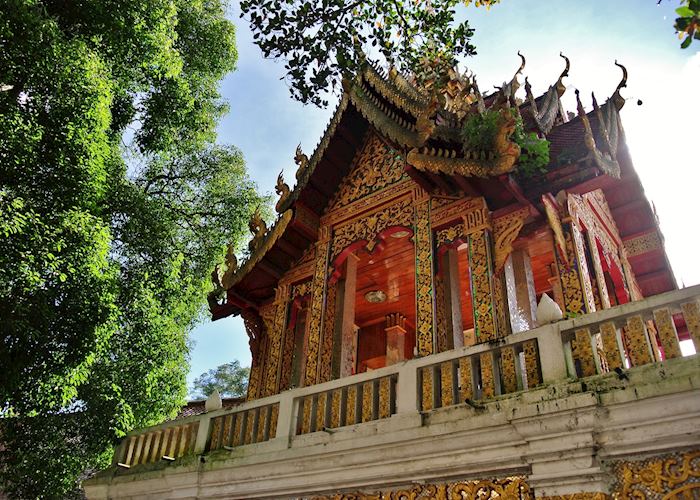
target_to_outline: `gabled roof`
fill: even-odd
[[[298,149],[295,158],[298,168],[295,187],[291,191],[280,176],[276,190],[282,195],[276,206],[280,215],[272,227],[258,238],[249,258],[240,268],[229,267],[224,287],[217,272],[214,278],[225,291],[225,302],[219,303],[215,298],[222,290],[215,291],[209,299],[214,320],[272,300],[277,283],[284,273],[301,260],[318,236],[319,221],[339,185],[352,168],[354,159],[369,133],[378,133],[406,158],[405,168],[408,174],[428,192],[485,197],[492,210],[504,209],[518,203],[539,206],[541,194],[593,183],[597,187],[613,189],[622,171],[616,157],[620,151],[627,153],[618,112],[624,103],[619,93],[626,81],[626,73],[610,99],[601,108],[594,102],[594,109],[586,113],[578,99],[578,115],[569,121],[559,100],[565,89],[561,79],[568,75],[569,62],[557,81],[541,96],[534,99],[526,80],[527,101],[518,103],[514,95],[519,85],[517,77],[524,67],[524,61],[512,79],[493,95],[482,98],[475,83],[455,73],[445,107],[437,106],[435,97],[411,83],[410,79],[393,70],[386,72],[369,62],[354,79],[343,83],[344,92],[321,140],[310,158]],[[550,140],[550,163],[546,173],[529,178],[524,177],[515,170],[520,149],[509,140],[511,130],[502,130],[496,151],[464,151],[460,140],[459,114],[487,107],[494,109],[517,107],[527,130],[536,132]],[[629,164],[627,178],[637,179]],[[642,196],[641,186],[636,179],[637,193]],[[649,220],[647,226],[656,226],[654,220]],[[666,262],[665,274],[671,274]]]

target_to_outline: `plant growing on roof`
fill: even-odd
[[[535,132],[525,132],[522,119],[519,113],[515,110],[512,111],[516,116],[516,126],[512,138],[515,143],[519,145],[521,149],[521,153],[518,160],[517,170],[527,177],[531,177],[539,173],[545,173],[550,160],[550,144],[548,140],[540,138]]]

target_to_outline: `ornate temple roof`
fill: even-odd
[[[611,201],[611,211],[627,214],[629,203],[636,207],[635,216],[624,218],[619,227],[623,239],[657,227],[656,218],[646,199],[627,152],[619,111],[625,103],[619,92],[626,85],[627,73],[622,65],[623,78],[608,100],[600,107],[592,96],[592,109],[586,113],[577,90],[577,113],[571,117],[566,114],[560,100],[566,88],[562,81],[568,74],[570,61],[564,55],[565,67],[558,79],[538,98],[533,97],[529,80],[525,78],[525,101],[516,98],[525,58],[511,79],[491,95],[482,96],[473,76],[452,72],[441,96],[418,87],[407,77],[394,70],[385,71],[369,61],[353,80],[344,80],[342,97],[318,145],[310,158],[298,148],[294,159],[298,167],[295,187],[290,189],[280,174],[276,188],[280,198],[276,206],[279,216],[269,231],[261,220],[251,227],[255,236],[250,246],[250,258],[238,268],[231,250],[224,273],[218,267],[212,277],[217,289],[210,296],[210,306],[214,319],[237,313],[243,308],[260,305],[272,299],[277,282],[287,270],[307,257],[318,236],[319,222],[343,178],[348,174],[369,130],[377,131],[405,160],[405,171],[425,190],[434,194],[458,194],[464,196],[483,196],[492,210],[506,210],[514,204],[529,205],[542,215],[541,194],[565,189],[575,193],[601,188]],[[524,129],[550,141],[550,161],[545,172],[528,177],[518,171],[519,147],[511,139],[515,124],[515,111],[522,117]],[[486,151],[465,150],[460,129],[466,115],[487,110],[499,113],[503,116],[493,149]],[[637,265],[642,271],[639,282],[646,296],[676,287],[663,250],[660,254]],[[226,298],[221,304],[217,298],[224,293]]]

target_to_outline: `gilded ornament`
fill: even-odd
[[[258,207],[253,214],[249,222],[249,226],[250,232],[254,235],[248,246],[251,253],[255,252],[258,248],[263,240],[268,228],[262,217]]]
[[[501,375],[502,389],[503,393],[509,393],[517,391],[518,387],[515,361],[516,357],[514,349],[512,346],[508,346],[501,349],[500,353],[501,367]]]
[[[379,395],[378,418],[381,419],[390,417],[392,412],[391,406],[392,406],[392,377],[384,377],[379,380]]]
[[[417,309],[416,324],[416,344],[418,355],[423,356],[434,353],[433,338],[434,319],[433,266],[433,249],[432,234],[430,222],[430,199],[427,198],[416,203],[415,210],[415,232],[414,237],[416,261],[415,271],[416,275],[416,305]]]
[[[369,381],[362,384],[362,398],[361,405],[362,403],[361,414],[361,422],[366,422],[370,421],[374,419],[373,413],[374,387],[374,381]]]
[[[453,373],[454,365],[452,361],[446,361],[440,364],[440,407],[446,407],[454,404],[453,390],[454,386],[453,381]]]
[[[683,498],[697,498],[700,494],[700,449],[681,453],[676,453],[634,462],[621,461],[614,464],[613,469],[618,480],[613,498],[622,500],[631,498],[640,499],[650,499],[671,500]]]
[[[492,284],[491,276],[492,272],[489,236],[486,230],[469,235],[469,264],[471,280],[473,313],[475,333],[479,343],[497,338],[496,326],[494,318]]]
[[[467,357],[459,358],[459,392],[461,401],[464,401],[468,399],[473,399],[474,395],[473,391],[472,370],[472,363],[471,358]]]
[[[624,246],[627,252],[627,257],[632,257],[653,251],[658,250],[662,248],[662,241],[658,231],[655,229],[647,233],[628,239],[624,241]]]
[[[333,344],[333,339],[335,320],[337,289],[337,282],[327,284],[326,306],[324,316],[324,324],[322,332],[321,355],[321,359],[319,369],[319,378],[318,383],[326,382],[332,379],[332,375],[331,370],[332,366]]]
[[[561,105],[560,98],[564,93],[566,88],[562,81],[564,77],[568,76],[568,72],[570,68],[570,60],[560,52],[560,57],[565,59],[566,65],[564,70],[555,84],[551,86],[542,99],[538,110],[537,102],[532,93],[527,77],[525,79],[525,86],[527,99],[529,106],[528,111],[542,134],[549,134],[559,114]]]
[[[537,340],[534,338],[523,343],[523,350],[525,362],[525,369],[528,389],[535,387],[542,384],[542,379]]]
[[[624,332],[629,355],[632,366],[639,366],[653,362],[646,326],[642,317],[638,315],[627,318],[626,326]]]
[[[605,322],[600,325],[600,332],[605,360],[608,370],[614,370],[617,368],[623,368],[622,357],[619,349],[617,328],[613,322]]]
[[[324,299],[325,287],[327,280],[327,274],[329,243],[327,240],[317,242],[316,260],[312,285],[311,303],[310,310],[308,338],[308,348],[306,354],[306,365],[304,385],[309,386],[317,383],[318,369],[318,361],[322,331],[321,330],[324,312]]]
[[[290,189],[288,185],[284,181],[283,172],[281,171],[278,176],[275,188],[276,194],[280,197],[275,206],[276,212],[281,213],[283,207],[289,197],[290,193]]]
[[[495,244],[495,266],[494,273],[498,275],[503,268],[508,257],[513,250],[512,244],[518,236],[525,222],[529,216],[529,207],[524,207],[499,218],[493,220]]]
[[[670,310],[666,308],[656,310],[653,312],[654,320],[658,334],[664,353],[665,359],[669,359],[681,357],[681,353],[676,328]]]
[[[354,163],[356,167],[344,178],[328,207],[327,212],[331,212],[369,195],[389,187],[408,178],[403,166],[404,162],[401,153],[389,147],[375,133],[370,135]]]
[[[431,411],[434,407],[433,401],[434,399],[434,391],[433,389],[434,385],[433,378],[434,367],[430,366],[421,369],[421,411]]]
[[[483,352],[479,357],[481,368],[481,376],[482,386],[481,399],[487,399],[495,397],[495,388],[493,364],[492,352]]]
[[[594,356],[592,348],[592,341],[589,329],[583,328],[575,331],[574,338],[571,343],[572,356],[577,369],[581,377],[589,377],[597,374]]]
[[[299,144],[296,149],[295,153],[294,160],[297,166],[296,177],[298,183],[300,183],[305,176],[307,170],[309,165],[309,160],[307,155],[303,153],[301,148],[301,144]]]

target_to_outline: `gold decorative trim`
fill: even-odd
[[[512,478],[489,480],[468,480],[449,483],[429,484],[414,484],[401,488],[390,489],[368,493],[364,492],[340,493],[310,497],[310,500],[378,500],[382,499],[401,500],[426,499],[444,500],[451,499],[483,499],[494,498],[528,500],[534,500],[534,493],[523,477],[510,477]]]
[[[651,230],[650,232],[622,241],[628,257],[633,257],[653,251],[663,249],[663,243],[661,237],[656,229]]]
[[[676,453],[634,462],[618,462],[612,467],[618,479],[618,484],[614,495],[614,499],[656,499],[697,498],[700,492],[700,449],[683,453]]]
[[[513,250],[512,244],[518,236],[528,217],[530,212],[528,207],[524,207],[499,218],[493,220],[495,247],[495,268],[494,273],[498,275],[503,268],[508,257]]]

